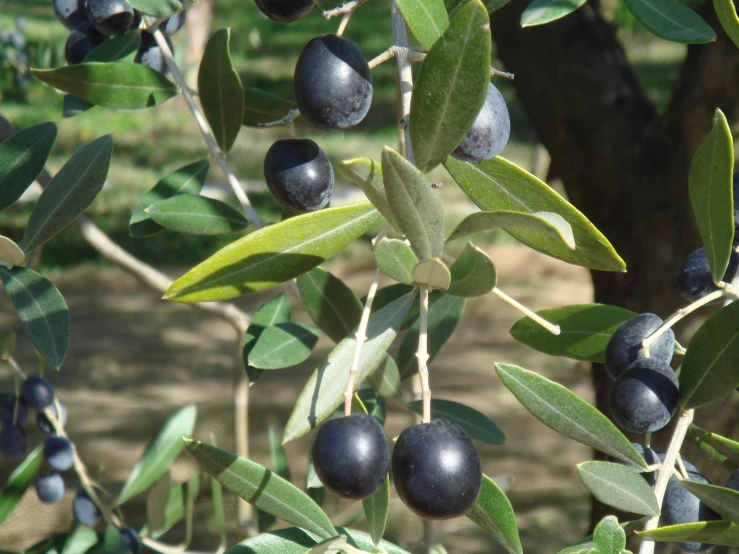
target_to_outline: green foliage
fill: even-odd
[[[129,4],[134,8],[146,14],[163,17],[168,16],[182,9],[182,4],[180,0],[129,0]]]
[[[264,123],[277,120],[283,117],[292,109],[297,108],[297,104],[289,100],[286,100],[271,93],[254,87],[244,86],[244,98],[243,117],[242,124],[251,127],[258,127],[260,123]]]
[[[446,293],[451,295],[469,298],[484,295],[492,291],[497,286],[497,271],[492,261],[483,251],[472,244],[468,243],[450,268],[451,282]]]
[[[374,252],[374,257],[378,268],[386,275],[394,280],[408,285],[412,285],[414,281],[413,276],[413,271],[418,263],[418,259],[411,248],[404,240],[384,238],[375,245]]]
[[[360,187],[367,197],[382,215],[393,227],[397,232],[402,234],[402,231],[391,208],[386,193],[382,170],[381,163],[371,158],[356,158],[358,159],[344,161],[340,163],[339,168],[342,174]]]
[[[242,359],[250,382],[254,383],[261,375],[263,371],[249,364],[249,358],[253,349],[264,330],[272,326],[289,322],[291,315],[291,309],[289,299],[286,293],[281,293],[263,304],[254,314],[251,320],[248,328],[244,336],[242,346]]]
[[[520,541],[515,516],[511,504],[501,489],[487,476],[483,474],[482,488],[477,503],[466,516],[488,533],[511,554],[522,554],[523,550]]]
[[[365,517],[370,534],[375,545],[379,544],[385,531],[390,505],[390,482],[388,473],[385,478],[385,483],[376,493],[362,500]]]
[[[285,322],[265,328],[257,340],[249,355],[248,362],[250,366],[264,370],[272,370],[295,366],[306,360],[310,355],[318,340],[320,332],[318,328],[308,324],[301,323]]]
[[[626,534],[615,516],[607,516],[601,520],[595,528],[593,536],[597,554],[621,554],[625,552],[626,540]]]
[[[601,461],[583,462],[578,465],[578,475],[583,483],[599,501],[620,510],[632,513],[653,516],[659,515],[660,507],[652,489],[645,479],[631,468],[621,464]],[[596,532],[596,545],[597,543],[597,530]]]
[[[454,422],[464,429],[471,438],[492,445],[500,445],[505,444],[506,438],[502,430],[486,416],[477,410],[466,405],[452,401],[434,398],[431,403],[431,409],[432,419],[445,418]],[[407,405],[415,412],[422,415],[422,401],[412,401]]]
[[[398,0],[397,4],[408,26],[423,48],[430,50],[449,25],[449,18],[443,0]]]
[[[537,230],[550,235],[561,241],[573,251],[576,247],[575,241],[570,224],[561,216],[555,213],[547,212],[538,212],[531,214],[513,211],[499,211],[495,212],[483,211],[471,214],[464,219],[451,234],[446,242],[450,242],[473,234],[501,228],[528,228]]]
[[[8,478],[0,493],[0,523],[4,522],[13,511],[22,498],[26,491],[31,485],[41,469],[44,462],[43,451],[43,445],[39,445],[32,451],[25,458],[15,469]]]
[[[739,492],[726,488],[713,485],[695,482],[685,479],[681,481],[681,485],[690,492],[697,497],[706,505],[721,515],[726,520],[739,524]]]
[[[177,195],[170,198],[153,203],[144,210],[146,215],[161,227],[182,233],[204,235],[215,235],[235,232],[244,229],[248,226],[248,222],[242,213],[221,201],[196,195]]]
[[[114,37],[99,44],[85,57],[84,62],[122,62],[120,61],[132,62],[141,43],[141,33],[133,31],[118,37]]]
[[[296,278],[303,306],[315,324],[335,342],[339,342],[358,326],[362,314],[363,306],[356,294],[342,281],[329,272],[321,268],[316,268]]]
[[[637,531],[637,535],[644,539],[648,539],[657,542],[698,542],[715,545],[734,546],[739,546],[739,526],[729,521],[710,521],[666,526],[648,531]]]
[[[720,462],[730,459],[735,463],[739,463],[739,443],[715,433],[706,430],[696,426],[692,425],[689,430],[695,442],[701,449],[710,453],[716,453],[724,458]]]
[[[716,35],[712,28],[696,13],[678,0],[625,0],[626,5],[637,20],[656,36],[675,42],[691,44],[711,42],[716,40]]]
[[[738,49],[739,47],[739,19],[737,16],[736,9],[732,0],[714,0],[713,5],[721,25],[726,33],[733,42]]]
[[[562,18],[581,7],[585,2],[585,0],[533,0],[523,12],[521,18],[521,27],[527,27],[545,24]]]

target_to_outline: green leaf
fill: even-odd
[[[504,384],[528,411],[547,426],[564,435],[613,457],[632,463],[638,467],[647,469],[646,463],[626,437],[599,411],[563,386],[533,372],[508,364],[495,363],[495,369]]]
[[[583,483],[599,501],[623,511],[652,516],[659,515],[660,507],[652,489],[645,479],[638,473],[626,465],[602,461],[592,461],[578,464],[578,475]]]
[[[698,542],[716,545],[739,546],[739,526],[729,521],[710,521],[667,526],[648,531],[637,531],[638,536],[657,542]]]
[[[560,326],[560,334],[555,336],[528,317],[519,320],[510,330],[512,336],[518,341],[546,354],[599,363],[605,363],[605,350],[612,335],[620,326],[638,314],[619,307],[600,304],[582,304],[565,306],[553,309],[542,310],[536,313],[551,323]]]
[[[0,523],[4,522],[11,514],[29,487],[34,481],[44,462],[43,451],[43,444],[40,444],[32,451],[27,456],[15,469],[9,476],[0,493]]]
[[[292,478],[286,455],[281,443],[281,434],[271,425],[268,429],[268,437],[270,449],[270,454],[273,470],[279,476],[288,481]],[[274,516],[257,508],[257,525],[260,532],[266,531],[276,520]]]
[[[46,122],[23,129],[15,133],[0,144],[0,211],[4,210],[18,200],[39,175],[44,167],[57,134],[57,128],[54,123]]]
[[[93,530],[81,527],[76,529],[64,537],[63,545],[60,550],[60,554],[90,554],[93,552],[92,547],[99,543],[100,535]]]
[[[154,484],[148,492],[146,501],[147,525],[153,538],[156,539],[162,536],[184,517],[184,506],[182,486],[173,484],[170,472],[166,471]]]
[[[739,492],[726,488],[708,484],[699,483],[684,479],[680,479],[680,483],[684,488],[697,497],[705,504],[719,514],[726,520],[739,524]]]
[[[214,512],[219,533],[220,542],[221,546],[225,547],[227,543],[227,532],[225,522],[225,517],[221,485],[215,478],[211,478],[212,499]]]
[[[432,419],[445,418],[454,422],[464,429],[471,438],[488,444],[497,445],[505,444],[506,438],[502,430],[484,414],[466,405],[452,401],[434,398],[431,405]],[[408,405],[415,412],[421,415],[423,410],[421,401],[412,401]]]
[[[714,9],[723,28],[726,33],[738,49],[739,47],[739,20],[733,0],[713,0]]]
[[[428,332],[429,360],[429,365],[451,336],[463,314],[466,303],[466,299],[441,293],[430,294],[428,325]],[[417,318],[403,338],[396,357],[401,378],[405,379],[417,373],[418,363],[416,356],[420,326],[420,322]]]
[[[103,542],[104,544],[104,550],[106,554],[129,554],[130,551],[123,540],[119,529],[115,525],[108,523],[105,530]]]
[[[558,554],[574,554],[593,548],[596,546],[592,535],[571,546],[565,548],[559,551]],[[619,525],[627,535],[638,529],[644,525],[646,518],[620,523]]]
[[[386,146],[382,155],[382,168],[385,190],[393,212],[400,227],[420,261],[442,256],[444,242],[444,210],[439,198],[421,172],[398,153]]]
[[[70,339],[70,314],[65,301],[58,289],[48,280],[31,269],[16,266],[12,271],[0,265],[0,277],[12,301],[28,335],[37,350],[51,367],[59,369],[65,357]]]
[[[113,147],[112,135],[105,135],[80,148],[57,173],[41,194],[31,214],[20,246],[27,253],[47,242],[77,218],[92,202],[103,187],[108,173]]]
[[[623,528],[619,524],[618,519],[614,516],[606,516],[596,526],[593,537],[598,554],[622,554],[626,546],[626,534]]]
[[[548,212],[560,215],[571,227],[576,246],[575,250],[570,249],[565,243],[549,234],[533,229],[505,228],[506,232],[533,249],[563,261],[593,269],[608,271],[625,271],[625,265],[606,238],[573,206],[542,181],[509,161],[498,156],[490,160],[475,165],[448,158],[445,162],[446,169],[469,198],[484,211],[511,211],[533,214]]]
[[[379,214],[369,202],[359,202],[292,217],[254,232],[228,245],[175,281],[166,292],[165,299],[188,303],[223,300],[269,288],[296,277],[321,264],[366,232],[379,218]]]
[[[733,302],[713,314],[701,326],[692,338],[685,355],[679,377],[681,406],[686,410],[711,404],[725,397],[739,386],[739,302]]]
[[[514,511],[509,501],[501,489],[487,476],[483,475],[482,487],[477,503],[466,516],[489,534],[511,554],[522,554],[523,550],[520,541]]]
[[[168,16],[182,9],[183,5],[181,0],[128,0],[128,3],[134,8],[146,14],[162,17]]]
[[[480,249],[472,244],[468,243],[450,268],[451,284],[446,292],[451,295],[468,298],[485,295],[493,290],[497,284],[497,271],[491,259]]]
[[[92,104],[69,94],[65,94],[63,97],[62,108],[62,117],[67,119],[81,114],[96,106]]]
[[[424,49],[429,50],[439,38],[449,25],[449,18],[443,0],[398,0],[397,4],[408,26],[413,34]]]
[[[527,228],[536,230],[549,235],[561,241],[569,248],[574,250],[576,246],[571,226],[563,217],[556,213],[546,212],[527,213],[512,211],[484,211],[471,214],[464,219],[452,233],[446,243],[472,234],[500,228]]]
[[[145,213],[156,223],[165,228],[182,233],[200,235],[217,235],[245,229],[249,225],[244,215],[225,203],[211,198],[191,195],[178,195],[154,203],[145,209]]]
[[[390,502],[389,481],[389,474],[385,476],[385,481],[382,487],[376,492],[362,501],[368,528],[375,546],[380,542],[385,531]]]
[[[192,435],[196,421],[197,411],[195,404],[189,404],[179,410],[169,418],[157,435],[148,445],[146,449],[133,468],[117,499],[115,504],[120,505],[148,488],[161,476],[166,473],[183,448],[182,437]]]
[[[382,363],[371,373],[367,377],[368,381],[379,395],[387,397],[399,396],[401,393],[401,381],[399,371],[395,360],[388,354]]]
[[[300,323],[287,322],[268,327],[261,333],[249,355],[248,361],[251,366],[264,370],[272,370],[281,369],[297,365],[309,358],[318,340],[320,332],[318,328],[311,325]]]
[[[91,50],[84,58],[84,63],[93,62],[119,62],[124,61],[133,62],[141,42],[141,34],[137,31],[131,31],[119,36],[104,41]]]
[[[353,291],[341,280],[322,268],[316,268],[296,278],[303,306],[314,323],[335,342],[339,342],[358,326],[363,309],[362,303]]]
[[[251,127],[258,127],[260,123],[266,123],[280,119],[286,115],[291,110],[297,108],[297,104],[291,101],[283,99],[267,91],[252,87],[244,86],[244,93],[245,100],[244,105],[243,125]],[[296,122],[300,121],[300,117]]]
[[[222,485],[256,507],[288,522],[314,533],[324,539],[338,535],[327,516],[313,500],[292,484],[257,463],[239,457],[204,443],[187,439],[186,448],[204,471],[213,477]]]
[[[704,450],[704,444],[715,450],[720,454],[732,460],[735,464],[739,464],[739,443],[715,433],[706,430],[691,424],[689,431],[700,448]]]
[[[279,324],[289,322],[291,317],[291,310],[289,298],[286,293],[281,293],[263,304],[254,314],[247,329],[243,340],[242,355],[244,366],[250,381],[253,384],[261,375],[264,371],[251,366],[248,362],[250,354],[262,333],[267,328]]]
[[[228,550],[225,554],[306,554],[322,540],[316,535],[294,527],[261,534],[255,537],[246,540]],[[380,552],[375,546],[371,536],[364,532],[338,527],[337,531],[348,538],[350,543],[365,552],[374,553]],[[408,552],[389,542],[381,541],[380,545],[387,554],[409,554]]]
[[[404,240],[384,238],[375,245],[374,252],[375,261],[378,267],[384,274],[401,283],[404,283],[409,285],[413,283],[413,269],[418,263],[418,259],[411,248]]]
[[[627,7],[638,21],[653,34],[659,37],[670,41],[689,44],[710,42],[716,40],[715,32],[698,14],[677,0],[625,0]]]
[[[195,474],[187,481],[185,509],[186,535],[186,544],[191,544],[192,540],[194,525],[194,518],[195,502],[199,493],[200,483],[200,474]]]
[[[522,13],[521,18],[521,27],[528,27],[545,24],[562,18],[578,9],[585,3],[585,0],[533,0]]]
[[[233,145],[239,133],[244,117],[245,98],[240,78],[233,65],[230,53],[230,41],[231,29],[225,28],[217,31],[211,36],[206,45],[200,65],[198,76],[198,89],[202,107],[218,144],[224,153],[229,151]]]
[[[162,200],[173,197],[179,194],[199,195],[210,167],[209,161],[203,159],[180,168],[161,179],[141,200],[135,209],[129,222],[129,234],[134,237],[144,237],[153,235],[163,230],[163,227],[154,222],[145,212],[148,207]]]
[[[383,178],[381,163],[371,158],[365,157],[344,161],[339,164],[339,170],[349,179],[360,187],[370,201],[398,233],[403,234],[388,201]]]
[[[347,384],[356,346],[356,339],[352,333],[339,343],[332,351],[324,362],[314,371],[300,395],[286,427],[284,442],[288,442],[304,435],[330,416],[343,401],[343,396]],[[384,361],[387,350],[395,338],[401,324],[409,310],[415,296],[415,291],[398,299],[371,315],[368,324],[366,335],[367,339],[362,348],[355,384],[355,389]]]
[[[103,63],[95,62],[78,64],[47,70],[31,69],[32,73],[35,77],[53,87],[95,105],[119,109],[143,109],[163,103],[177,94],[177,86],[156,71],[140,64],[122,64],[114,62]]]
[[[13,331],[9,330],[5,330],[0,332],[0,359],[7,360],[14,355],[15,349],[16,339],[16,335]]]
[[[717,109],[713,119],[713,128],[698,148],[692,160],[689,176],[690,199],[705,249],[714,282],[721,282],[729,263],[734,235],[734,204],[732,188],[733,179],[734,151],[731,130],[723,113]]]
[[[492,44],[487,10],[479,0],[472,0],[457,11],[449,26],[430,50],[419,72],[413,94],[410,116],[410,134],[414,149],[416,166],[425,174],[437,166],[458,146],[472,126],[485,101],[489,87]],[[391,200],[394,209],[397,205]]]
[[[413,268],[412,277],[414,282],[424,287],[430,291],[436,289],[448,290],[451,282],[451,274],[449,268],[438,258],[430,258],[420,262]]]

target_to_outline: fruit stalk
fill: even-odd
[[[421,287],[420,294],[420,320],[418,351],[416,355],[418,360],[418,368],[421,385],[421,389],[423,408],[422,422],[427,423],[431,421],[431,392],[429,384],[429,376],[427,364],[429,358],[428,351],[428,314],[429,296],[428,289]]]
[[[252,206],[244,190],[228,164],[210,129],[203,113],[196,103],[192,93],[183,75],[174,59],[166,39],[153,18],[146,18],[145,24],[154,37],[163,55],[165,62],[182,93],[212,156],[219,165],[234,193],[238,199],[249,223],[258,229],[263,226],[263,222]]]
[[[682,412],[678,420],[658,474],[654,488],[654,492],[661,511],[662,504],[669,479],[673,475],[673,471],[689,427],[693,421],[694,413],[693,409]],[[638,554],[654,554],[655,542],[645,538],[642,543]],[[658,527],[660,516],[658,515],[650,518],[645,525],[644,531],[654,530]]]

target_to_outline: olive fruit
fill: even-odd
[[[71,468],[74,464],[75,455],[72,443],[66,438],[58,436],[50,436],[44,441],[43,454],[46,461],[49,466],[56,471],[65,471]]]
[[[50,382],[38,375],[31,375],[22,383],[20,391],[20,396],[27,406],[36,410],[42,410],[53,403],[55,395],[54,390]]]
[[[93,27],[87,23],[83,23],[73,30],[68,37],[65,46],[65,59],[69,65],[82,63],[87,55],[97,46],[107,39]]]
[[[73,501],[72,508],[74,519],[81,525],[89,527],[94,527],[102,520],[102,515],[99,509],[84,489],[79,489],[76,496]]]
[[[12,424],[14,423],[21,426],[25,424],[28,414],[28,408],[26,404],[22,399],[17,399],[14,395],[5,399],[0,405],[0,425]],[[16,412],[16,405],[17,407],[17,415]]]
[[[719,290],[713,280],[705,248],[701,248],[688,255],[679,269],[677,277],[678,288],[683,297],[692,302],[698,300],[715,291]],[[739,254],[732,251],[728,265],[722,280],[729,283],[736,277],[739,266]]]
[[[60,474],[55,472],[41,475],[35,480],[35,487],[38,498],[44,503],[49,504],[53,504],[59,502],[63,497],[65,489],[64,482]]]
[[[451,154],[453,158],[464,161],[477,163],[491,159],[502,152],[510,137],[510,117],[506,103],[502,95],[494,85],[490,82],[486,100],[472,126],[462,141]]]
[[[85,7],[85,0],[53,0],[52,5],[54,14],[61,23],[70,30],[74,30],[78,26],[83,23],[87,23],[88,19]]]
[[[116,36],[121,35],[127,31],[131,26],[134,20],[134,10],[126,0],[87,0],[86,8],[89,21],[99,32],[106,36]]]
[[[675,477],[671,477],[668,482],[663,501],[661,518],[663,525],[668,525],[692,523],[703,521],[708,521],[722,519],[719,515],[683,487]],[[688,552],[704,552],[710,549],[713,545],[697,542],[681,542],[676,545],[681,549]],[[708,480],[700,473],[687,470],[689,480],[700,483],[709,484]]]
[[[5,425],[0,432],[0,456],[12,459],[18,459],[27,451],[28,441],[26,434],[23,428],[17,425]]]
[[[149,67],[163,75],[168,75],[169,69],[165,61],[163,53],[157,42],[153,35],[147,32],[142,32],[140,45],[133,62]],[[165,39],[169,46],[172,51],[172,42],[165,34]]]
[[[256,5],[266,16],[275,21],[282,22],[290,22],[295,21],[303,17],[309,13],[313,6],[313,0],[256,0]]]
[[[615,379],[632,363],[638,359],[643,358],[642,347],[642,341],[655,331],[663,324],[663,320],[655,314],[649,313],[637,315],[620,326],[614,333],[608,343],[605,354],[605,366],[610,376]],[[649,357],[660,361],[668,365],[672,359],[675,341],[674,333],[671,328],[663,333],[649,346]]]

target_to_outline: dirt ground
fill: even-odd
[[[147,442],[171,413],[191,401],[198,405],[197,438],[217,440],[219,446],[233,451],[233,419],[231,405],[237,337],[228,324],[180,305],[163,302],[129,276],[116,270],[79,268],[53,278],[69,304],[72,317],[72,342],[60,375],[50,375],[69,411],[68,431],[91,470],[114,496]],[[508,436],[505,446],[479,445],[485,472],[498,480],[514,479],[508,494],[515,509],[525,552],[551,553],[583,536],[588,520],[589,496],[576,477],[575,464],[590,458],[590,450],[549,430],[520,406],[495,376],[493,362],[512,362],[556,379],[589,401],[592,397],[587,365],[542,355],[514,341],[507,332],[521,314],[491,295],[470,301],[453,338],[431,365],[431,386],[436,397],[461,400],[490,416]],[[500,273],[499,287],[534,309],[591,301],[592,290],[588,273],[517,245],[489,248]],[[323,337],[312,358],[297,368],[267,373],[250,391],[250,422],[252,459],[270,465],[266,431],[269,424],[282,428],[306,379],[332,346]],[[26,547],[42,537],[69,527],[72,492],[58,506],[43,506],[31,491],[0,529],[0,548],[16,549]],[[449,553],[496,553],[505,551],[465,518],[439,524],[438,537]],[[387,535],[410,549],[417,549],[422,536],[421,523],[394,497]],[[201,490],[193,549],[214,550],[218,546],[208,493]],[[369,286],[370,271],[358,262],[336,262],[329,267],[362,296]],[[309,436],[286,446],[295,483],[303,484]],[[388,436],[396,436],[412,419],[397,403],[389,401]],[[128,524],[145,523],[145,495],[123,506]],[[7,298],[0,298],[0,328],[20,328]],[[197,469],[185,453],[174,466],[173,477],[182,482]],[[18,357],[27,371],[32,371],[35,362],[26,339],[19,331]],[[226,497],[231,546],[241,538],[235,523],[236,497]],[[238,300],[245,309],[252,309],[274,292]],[[9,369],[0,366],[0,389],[13,390]],[[174,545],[183,537],[178,527],[163,539]],[[9,474],[14,464],[0,461],[0,478]],[[341,504],[333,514],[352,507]],[[297,312],[298,320],[307,320],[304,313]],[[70,477],[69,490],[77,486]]]

